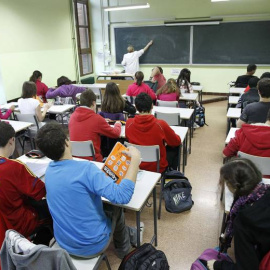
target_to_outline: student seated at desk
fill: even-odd
[[[251,79],[256,71],[257,67],[255,64],[249,64],[247,67],[247,73],[244,75],[238,76],[236,81],[235,83],[235,87],[237,87],[242,88],[247,87],[249,79]]]
[[[247,123],[263,123],[266,121],[268,110],[269,112],[270,106],[270,79],[266,78],[259,80],[257,87],[258,88],[258,92],[260,96],[260,101],[247,105],[244,109],[240,117],[237,122],[237,128],[241,128],[242,124]]]
[[[18,160],[12,160],[8,158],[13,154],[15,147],[15,130],[11,125],[4,122],[0,122],[0,169],[1,173],[0,180],[1,185],[0,192],[0,218],[1,222],[0,231],[0,246],[4,238],[5,232],[8,229],[13,229],[26,237],[28,237],[36,233],[38,228],[41,228],[45,223],[48,224],[51,222],[51,217],[48,209],[46,200],[44,198],[46,194],[45,186],[43,182],[29,170],[29,168]],[[38,243],[48,244],[52,236],[50,235],[48,238]]]
[[[86,87],[80,87],[73,85],[72,86],[72,81],[68,78],[64,76],[61,76],[61,77],[57,79],[57,88],[49,88],[48,92],[46,93],[46,97],[47,99],[56,98],[57,96],[62,97],[72,97],[72,98],[75,104],[77,100],[75,96],[79,93],[81,93],[86,90]]]
[[[230,211],[225,234],[225,246],[228,247],[234,237],[234,243],[235,263],[224,261],[208,261],[208,266],[210,270],[258,270],[260,262],[270,249],[270,185],[262,184],[262,177],[261,173],[251,161],[246,159],[236,159],[225,164],[220,171],[220,181],[225,183],[234,196],[234,201]]]
[[[118,185],[94,164],[88,161],[77,161],[72,159],[70,143],[61,125],[56,123],[46,125],[39,130],[36,141],[39,148],[47,157],[53,160],[48,167],[45,175],[46,181],[47,199],[50,211],[53,218],[54,235],[58,244],[69,253],[78,257],[89,258],[97,256],[106,249],[110,242],[111,234],[113,234],[113,239],[118,258],[122,258],[130,251],[131,245],[136,245],[136,229],[125,226],[125,218],[122,208],[108,204],[103,205],[101,197],[106,197],[112,204],[127,204],[130,200],[133,194],[140,160],[140,153],[133,146],[125,153],[131,157],[131,161],[125,177]]]
[[[163,74],[163,69],[160,67],[158,66],[153,69],[151,74],[150,79],[153,83],[157,82],[158,83],[157,85],[157,89],[158,89],[165,85],[166,83],[166,79]]]
[[[0,119],[8,119],[12,113],[14,111],[15,107],[13,104],[11,107],[10,105],[10,108],[3,114],[1,110],[1,107],[0,110]]]
[[[178,101],[180,96],[180,91],[178,86],[177,85],[175,80],[171,78],[169,79],[168,79],[167,83],[159,89],[158,90],[156,93],[157,97],[158,100],[167,101]]]
[[[101,135],[106,136],[110,138],[118,138],[121,133],[121,124],[119,121],[115,123],[114,127],[110,126],[103,117],[96,113],[96,96],[92,90],[88,89],[81,94],[80,99],[80,107],[76,108],[75,112],[71,115],[69,125],[70,141],[83,141],[92,140],[94,145],[96,161],[102,161],[103,157],[100,150],[101,144]],[[85,158],[91,160],[93,158]]]
[[[149,95],[152,99],[152,100],[156,100],[156,96],[154,92],[148,85],[143,82],[144,76],[143,72],[139,71],[135,73],[135,82],[128,87],[126,94],[128,96],[136,96],[142,92],[144,92]]]
[[[136,109],[135,108],[130,102],[126,100],[121,96],[120,91],[117,85],[113,82],[109,82],[106,86],[102,104],[101,107],[101,111],[99,114],[105,118],[108,118],[112,120],[121,120],[125,121],[125,116],[124,118],[123,111],[124,111],[130,114],[134,114],[136,113]]]
[[[177,79],[177,85],[179,86],[181,94],[188,93],[192,93],[193,91],[192,85],[190,83],[190,77],[191,73],[189,69],[185,68],[183,69],[182,69]]]
[[[20,99],[18,101],[18,106],[21,114],[30,114],[35,115],[38,121],[41,122],[43,121],[49,108],[52,106],[52,103],[48,103],[44,104],[42,112],[41,109],[40,102],[36,99],[35,99],[37,92],[36,88],[36,84],[33,82],[27,81],[23,83],[22,91],[22,95]]]
[[[35,83],[37,88],[37,95],[41,100],[43,103],[47,103],[46,96],[46,94],[48,90],[48,86],[42,82],[42,73],[40,71],[36,70],[35,70],[29,80]]]
[[[163,173],[168,166],[177,169],[178,164],[177,163],[177,159],[179,151],[179,146],[181,142],[180,138],[170,127],[165,121],[160,119],[156,119],[151,113],[153,106],[152,100],[150,96],[145,93],[140,93],[135,100],[135,105],[138,111],[139,111],[139,115],[137,115],[133,118],[128,119],[126,123],[125,133],[128,141],[133,144],[149,146],[150,145],[159,145],[160,149],[160,172]],[[142,162],[139,168],[146,170],[156,172],[156,162]]]
[[[270,78],[270,72],[265,72],[261,75],[260,79],[266,78]],[[249,91],[250,87],[249,85],[248,85],[245,90],[244,93],[247,93]]]
[[[235,133],[235,137],[231,139],[227,146],[224,148],[223,153],[225,157],[229,157],[236,156],[238,151],[240,151],[252,155],[264,157],[270,157],[270,109],[267,115],[267,120],[265,123],[247,124],[243,124],[241,129],[237,130]]]

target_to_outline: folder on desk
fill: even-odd
[[[40,178],[45,175],[45,172],[48,166],[48,164],[46,163],[42,163],[27,161],[26,164],[29,169],[38,177]]]

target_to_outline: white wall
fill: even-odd
[[[34,70],[40,70],[43,74],[43,81],[49,86],[55,86],[57,78],[64,75],[72,79],[76,78],[74,59],[74,55],[72,45],[71,22],[69,1],[65,0],[48,0],[44,1],[38,0],[1,0],[0,5],[0,60],[4,90],[8,100],[21,96],[21,88],[24,81],[28,80]]]

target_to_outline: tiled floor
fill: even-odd
[[[224,146],[226,127],[226,111],[227,101],[205,104],[206,112],[206,121],[209,126],[205,126],[196,130],[192,142],[192,152],[188,159],[188,164],[186,168],[186,175],[189,179],[193,187],[192,194],[193,194],[194,206],[190,211],[179,214],[172,214],[165,211],[164,206],[162,213],[161,220],[158,221],[158,246],[157,248],[165,252],[172,270],[189,270],[192,262],[201,254],[204,249],[217,246],[223,207],[219,200],[219,188],[218,184],[219,178],[219,170],[222,164],[222,150]],[[152,208],[146,208],[142,211],[142,219],[145,224],[144,243],[150,240],[153,230]],[[107,253],[111,265],[113,270],[119,269],[120,260],[115,256],[112,244]],[[135,226],[135,213],[127,210],[126,215],[127,224]]]

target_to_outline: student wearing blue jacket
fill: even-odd
[[[72,159],[70,142],[61,126],[56,123],[49,123],[40,129],[37,135],[36,142],[40,150],[49,158],[53,160],[49,165],[45,174],[46,182],[47,200],[50,212],[53,218],[54,231],[54,235],[58,244],[72,255],[88,258],[95,257],[107,247],[112,233],[117,255],[121,259],[130,251],[131,245],[136,245],[136,229],[125,226],[125,219],[122,208],[102,203],[101,197],[105,197],[111,202],[115,204],[125,204],[129,202],[133,194],[140,160],[140,154],[138,150],[131,146],[126,153],[131,157],[131,161],[125,177],[118,186],[117,184],[94,164],[88,161],[77,161]]]

